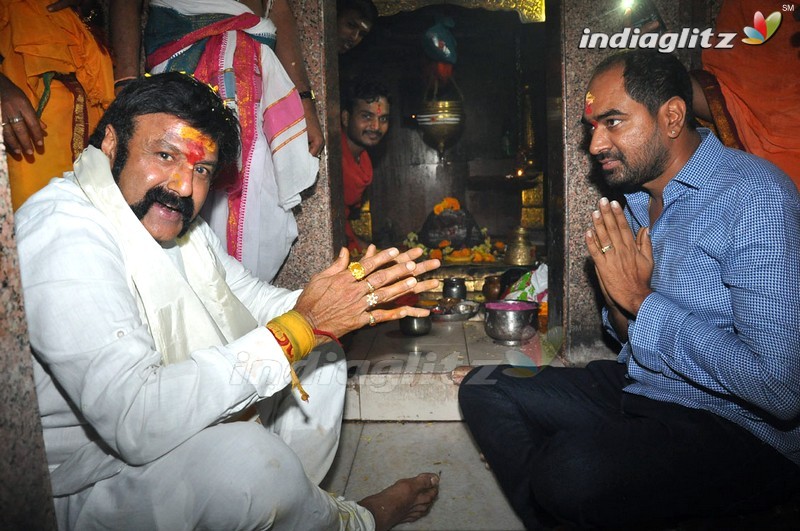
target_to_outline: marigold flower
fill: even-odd
[[[438,248],[442,249],[451,245],[451,242],[448,240],[443,240],[439,242],[438,247]]]
[[[441,202],[434,206],[433,210],[435,215],[440,215],[444,210],[448,209],[456,211],[460,210],[460,205],[459,201],[455,198],[451,197],[445,197]]]
[[[432,259],[437,259],[442,260],[443,257],[442,252],[440,249],[435,249],[430,252],[429,257]]]

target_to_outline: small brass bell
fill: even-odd
[[[510,265],[525,266],[534,264],[535,259],[535,248],[530,243],[527,238],[527,231],[523,226],[518,226],[511,234],[505,252],[504,261]]]

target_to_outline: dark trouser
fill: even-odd
[[[595,361],[582,368],[546,368],[532,376],[530,371],[507,366],[475,368],[464,380],[459,391],[459,402],[467,424],[515,511],[529,529],[541,529],[560,521],[584,528],[617,528],[666,523],[693,517],[741,514],[773,506],[800,489],[800,468],[744,429],[711,413],[621,392],[627,383],[624,366],[614,361]]]

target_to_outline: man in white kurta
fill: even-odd
[[[295,367],[311,400],[302,403],[293,391],[286,351],[264,324],[301,305],[302,291],[292,292],[260,282],[226,251],[206,223],[196,216],[216,167],[216,142],[182,118],[153,109],[135,118],[127,141],[120,123],[107,124],[100,148],[89,147],[76,162],[75,171],[53,181],[23,205],[16,216],[16,232],[38,397],[57,516],[61,529],[373,529],[374,515],[365,506],[333,497],[316,486],[330,466],[338,444],[346,375],[342,351],[333,343],[323,343]],[[187,91],[181,113],[228,115],[209,88],[179,73],[135,81],[111,106],[105,116],[127,116],[174,91]],[[367,292],[342,265],[337,278],[347,288],[358,289],[356,315],[363,325],[369,307],[359,299]],[[163,194],[140,215],[128,196],[158,189]],[[258,407],[262,423],[236,421],[251,404]],[[192,216],[177,214],[184,199]],[[333,322],[316,319],[315,325],[331,329]],[[385,283],[377,277],[370,277],[379,291]],[[144,97],[130,97],[136,91],[147,92]]]

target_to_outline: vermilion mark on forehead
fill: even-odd
[[[205,160],[209,157],[209,153],[215,149],[215,143],[201,132],[191,127],[181,127],[180,131],[180,135],[186,142],[186,150],[184,154],[188,162],[193,165]]]
[[[186,151],[184,154],[188,162],[192,165],[194,165],[206,158],[206,152],[201,142],[195,141],[187,141]]]

